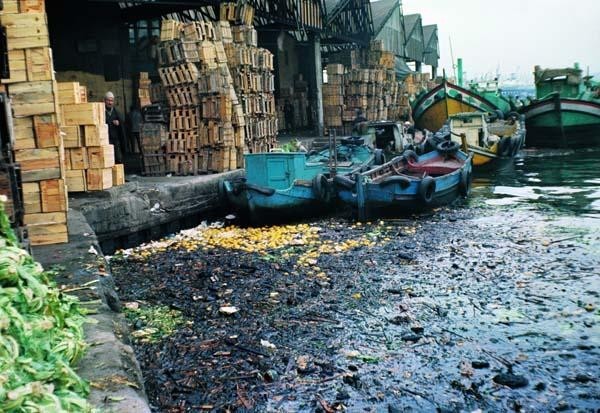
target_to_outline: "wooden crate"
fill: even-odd
[[[68,228],[66,223],[60,223],[56,224],[49,224],[27,225],[28,235],[31,245],[43,245],[63,243],[68,242]]]
[[[59,104],[63,105],[66,104],[81,104],[81,87],[79,82],[57,82],[58,90],[58,94]]]
[[[26,225],[54,224],[66,224],[67,220],[67,213],[68,212],[64,211],[59,212],[42,213],[28,214],[24,215],[23,223]]]
[[[83,141],[82,137],[80,133],[80,126],[61,126],[62,137],[63,139],[63,144],[65,148],[74,148],[83,146]]]
[[[78,147],[74,148],[65,149],[67,169],[72,170],[81,170],[90,168],[87,152],[89,148],[83,147]]]
[[[97,125],[87,125],[83,126],[83,140],[85,146],[105,146],[109,144],[109,130],[107,124],[99,124]]]
[[[42,212],[41,198],[40,187],[39,182],[32,182],[28,183],[23,183],[22,186],[23,201],[25,214],[38,213]]]
[[[33,116],[33,124],[35,132],[36,142],[36,146],[39,148],[50,148],[59,146],[60,140],[60,131],[56,115],[52,114],[45,115],[39,115]]]
[[[8,91],[11,97],[13,114],[15,117],[22,116],[26,116],[52,113],[56,112],[55,98],[54,93],[54,83],[51,81],[41,81],[37,82],[33,82],[15,83],[8,86]]]
[[[72,104],[62,105],[60,113],[62,121],[61,124],[70,126],[81,125],[101,125],[106,123],[105,118],[105,107],[103,102],[93,102],[91,103]]]
[[[13,118],[13,129],[15,140],[13,150],[27,149],[32,149],[36,148],[35,134],[33,126],[33,117],[29,116],[30,117],[21,117]]]
[[[125,184],[125,180],[124,165],[122,164],[115,164],[112,168],[112,172],[113,186],[119,186]]]
[[[87,191],[87,187],[86,172],[85,170],[68,170],[64,173],[66,174],[65,180],[68,192],[83,192]]]
[[[86,171],[87,175],[87,187],[88,191],[103,190],[111,188],[113,184],[112,168],[105,168],[101,169],[89,169]]]
[[[42,208],[42,212],[58,212],[67,210],[67,195],[65,183],[64,179],[55,179],[51,180],[39,181],[40,189],[41,202]]]
[[[86,147],[87,151],[87,155],[89,168],[99,169],[108,168],[112,168],[115,164],[114,145],[104,145],[106,146],[90,147]]]
[[[24,149],[14,151],[15,157],[15,161],[21,165],[22,182],[28,182],[39,181],[45,179],[61,178],[61,162],[62,158],[59,148],[46,148],[44,149]]]
[[[19,13],[45,13],[45,0],[3,0],[3,7],[2,14]]]
[[[20,13],[18,14],[4,14],[0,15],[0,24],[6,28],[7,36],[7,45],[9,50],[20,49],[26,49],[42,47],[49,47],[49,42],[48,27],[45,13]]]

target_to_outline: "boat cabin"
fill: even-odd
[[[573,68],[555,69],[543,69],[539,66],[535,66],[534,73],[534,77],[536,89],[536,97],[540,99],[549,95],[549,94],[558,92],[562,98],[577,98],[582,92],[584,88],[582,80],[582,71],[577,65]]]
[[[453,135],[451,139],[461,143],[461,139],[458,135],[464,134],[468,145],[483,147],[485,147],[488,140],[488,127],[485,113],[481,112],[467,112],[465,113],[461,113],[451,116],[449,120],[450,129]]]
[[[375,147],[390,153],[401,153],[412,144],[412,136],[405,133],[402,124],[392,121],[375,121],[369,123],[368,131],[369,139],[365,140],[373,143]]]

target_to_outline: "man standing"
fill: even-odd
[[[115,159],[115,163],[123,163],[123,124],[122,117],[114,106],[114,94],[110,91],[105,94],[104,100],[105,106],[106,125],[108,125],[109,133],[109,143],[114,145]]]

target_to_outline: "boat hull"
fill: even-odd
[[[331,202],[326,202],[320,199],[313,189],[310,182],[295,183],[291,187],[284,190],[272,190],[247,184],[243,181],[224,181],[223,184],[228,203],[239,213],[252,221],[275,221],[289,219],[295,219],[311,216],[320,212],[325,212],[332,206]]]
[[[463,165],[449,173],[434,177],[429,180],[410,177],[408,185],[401,182],[389,184],[370,182],[363,183],[358,178],[354,187],[338,187],[338,198],[346,204],[359,210],[363,208],[367,211],[366,216],[374,213],[390,215],[412,212],[417,212],[449,204],[453,202],[460,197],[468,194],[471,180],[472,164],[472,157],[461,152],[457,152]],[[434,183],[432,193],[424,200],[422,186],[431,179]],[[444,156],[435,151],[419,156],[419,162],[435,156]]]
[[[570,148],[595,147],[600,146],[600,103],[574,99],[567,99],[554,96],[533,103],[525,107],[520,111],[526,116],[527,136],[527,147]]]
[[[419,98],[413,105],[413,117],[416,127],[420,129],[426,129],[432,131],[436,131],[440,129],[448,119],[452,115],[460,113],[480,111],[487,112],[493,112],[499,108],[484,98],[471,91],[447,82],[443,82]]]

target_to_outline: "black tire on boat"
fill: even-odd
[[[385,155],[381,149],[376,149],[374,153],[374,164],[377,165],[383,165],[386,161]]]
[[[460,148],[460,144],[457,142],[450,140],[446,140],[437,144],[436,148],[438,152],[442,153],[443,154],[453,154],[457,152]]]
[[[499,120],[503,120],[504,118],[504,114],[501,110],[497,109],[492,112],[495,114],[497,119]]]
[[[436,187],[436,182],[432,177],[428,176],[421,180],[418,190],[418,196],[421,201],[426,205],[430,204],[433,199]]]
[[[339,186],[346,189],[350,189],[350,190],[354,188],[356,184],[355,181],[346,176],[336,175],[333,179],[335,185]]]
[[[322,174],[317,174],[312,181],[312,188],[313,192],[317,198],[321,201],[325,203],[330,203],[332,196],[332,192],[330,188],[329,182],[326,176]]]
[[[467,197],[470,191],[472,180],[472,174],[470,169],[464,168],[461,171],[459,186],[459,191],[462,197]]]
[[[383,179],[380,183],[381,186],[385,186],[395,184],[400,184],[400,187],[403,189],[407,188],[410,184],[410,180],[406,177],[402,176],[391,176]]]
[[[418,162],[418,156],[414,151],[410,150],[405,150],[402,156],[405,159],[407,163],[414,163]]]

